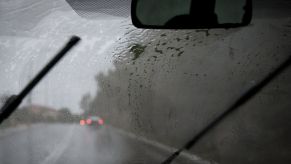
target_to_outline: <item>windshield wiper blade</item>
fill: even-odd
[[[212,129],[220,122],[241,106],[250,100],[258,93],[268,84],[291,65],[291,56],[289,56],[280,66],[270,73],[260,82],[252,87],[247,91],[232,104],[229,108],[220,115],[199,132],[189,141],[182,147],[169,156],[166,160],[161,163],[162,164],[170,164],[174,159],[178,157],[181,152],[185,150],[189,150],[191,148],[208,132]]]
[[[72,49],[80,40],[81,39],[77,36],[72,36],[70,40],[68,42],[55,56],[30,82],[18,95],[14,95],[9,98],[1,109],[0,112],[0,124],[12,114],[20,104],[22,101],[37,84],[42,80],[44,76],[46,76],[49,71],[64,57],[66,53]]]

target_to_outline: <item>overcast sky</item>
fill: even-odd
[[[93,19],[88,19],[77,14],[65,0],[61,0],[49,1],[45,0],[39,1],[35,0],[19,1],[2,1],[0,7],[0,82],[0,95],[11,94],[17,94],[28,83],[29,79],[39,71],[67,41],[71,35],[79,35],[83,39],[49,74],[34,90],[32,96],[32,102],[41,105],[47,105],[58,109],[64,107],[68,107],[74,112],[80,112],[79,103],[81,98],[84,94],[89,92],[94,97],[97,87],[95,79],[95,75],[102,72],[106,74],[109,69],[114,69],[112,63],[113,58],[112,55],[113,48],[124,31],[120,26],[123,23],[128,23],[129,18],[112,16],[98,15]],[[22,104],[26,104],[25,100]]]

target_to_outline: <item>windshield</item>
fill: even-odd
[[[12,116],[0,125],[0,163],[7,164],[53,164],[57,163],[66,164],[92,163],[105,164],[137,164],[160,163],[189,140],[252,86],[256,84],[285,60],[291,53],[291,2],[286,0],[258,0],[254,2],[254,19],[250,26],[242,28],[206,30],[157,30],[137,29],[132,25],[130,15],[130,0],[97,0],[1,0],[0,5],[0,99],[1,107],[11,95],[17,95],[73,35],[80,36],[81,42],[69,52],[33,90],[23,101],[17,110]],[[290,113],[291,79],[290,68],[255,99],[226,120],[205,138],[194,148],[184,152],[173,163],[274,163],[283,163],[291,160],[290,132],[286,132],[290,124]]]

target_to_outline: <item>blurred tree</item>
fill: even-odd
[[[92,105],[90,105],[92,101],[92,97],[91,97],[90,93],[86,93],[82,98],[80,103],[80,107],[83,111],[84,114],[87,114],[90,110],[90,106]]]
[[[0,97],[0,109],[2,107],[11,96],[12,95],[6,94],[2,94]]]
[[[69,122],[73,120],[72,115],[69,109],[67,108],[61,108],[59,111],[60,116],[59,117],[59,121],[64,122]]]

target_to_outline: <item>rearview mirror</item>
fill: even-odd
[[[131,7],[131,14],[133,25],[139,28],[162,29],[195,29],[208,28],[206,29],[215,28],[230,28],[244,26],[249,24],[251,20],[252,16],[252,0],[133,0]]]

